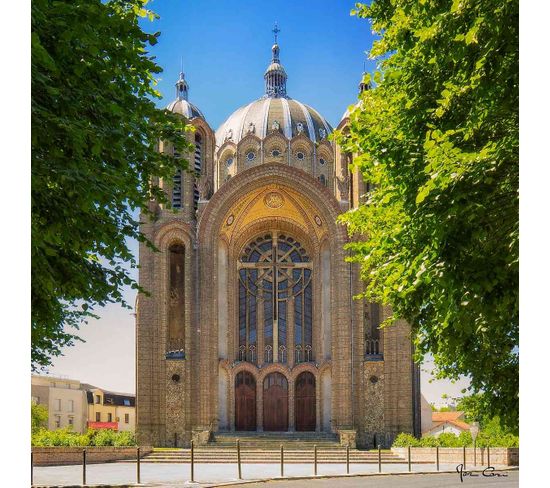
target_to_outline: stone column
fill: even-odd
[[[289,406],[288,404],[289,418],[289,432],[295,432],[295,383],[294,379],[288,379],[288,398]]]
[[[260,378],[256,378],[256,403],[257,431],[259,432],[263,432],[263,382]]]

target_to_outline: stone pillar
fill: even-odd
[[[295,432],[295,383],[294,379],[288,379],[288,398],[289,406],[288,404],[289,420],[289,432]]]
[[[259,432],[263,432],[263,382],[260,378],[256,378],[256,403],[257,431]]]

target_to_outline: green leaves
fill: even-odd
[[[340,218],[356,238],[348,245],[366,283],[364,297],[391,305],[395,318],[404,318],[412,324],[418,358],[432,352],[439,376],[456,380],[461,374],[471,378],[471,391],[487,393],[486,411],[510,427],[518,426],[518,346],[519,324],[518,297],[518,119],[518,3],[512,0],[417,2],[375,0],[369,4],[356,7],[359,17],[369,17],[380,39],[374,43],[369,55],[378,59],[380,69],[373,75],[377,85],[363,94],[360,106],[350,114],[349,134],[335,136],[350,152],[362,155],[354,160],[368,182],[377,184],[363,204]]]
[[[141,0],[57,0],[34,0],[32,4],[32,85],[31,89],[32,129],[32,230],[32,367],[36,368],[50,364],[52,356],[60,355],[62,347],[73,345],[79,339],[71,330],[94,316],[93,308],[114,302],[130,307],[123,299],[124,286],[138,287],[133,277],[138,263],[128,247],[128,238],[143,239],[134,212],[137,207],[147,214],[151,193],[162,202],[163,192],[149,190],[152,176],[170,178],[178,167],[186,167],[186,163],[154,150],[159,139],[170,140],[181,154],[189,146],[179,134],[186,128],[182,119],[156,108],[153,99],[159,95],[155,89],[155,74],[162,70],[146,52],[159,35],[143,32],[138,23],[145,1]]]

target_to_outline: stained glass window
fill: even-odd
[[[305,248],[293,238],[284,234],[268,233],[255,239],[246,246],[239,263],[239,360],[253,362],[257,359],[260,362],[287,362],[290,351],[287,351],[287,333],[289,320],[294,320],[295,328],[295,347],[299,345],[304,351],[300,358],[295,358],[299,362],[312,360],[312,271],[311,260]],[[263,351],[258,351],[258,326],[263,328]],[[258,325],[258,310],[261,306],[264,323]],[[289,314],[289,301],[294,301],[294,313],[292,318]]]

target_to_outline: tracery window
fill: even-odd
[[[167,357],[178,359],[184,359],[184,336],[185,302],[185,247],[179,244],[173,244],[168,248],[169,269],[168,284],[169,290],[168,313],[168,332]]]
[[[194,165],[194,170],[196,174],[197,174],[199,178],[202,170],[202,138],[200,134],[195,134],[195,142]],[[194,208],[196,212],[198,205],[199,197],[199,193],[198,186],[195,180],[193,187],[193,194]]]
[[[287,343],[288,327],[291,320],[294,325],[294,338],[289,341],[294,345],[295,362],[313,361],[312,336],[312,265],[309,255],[299,242],[289,236],[274,232],[258,237],[247,245],[238,264],[239,282],[239,349],[238,360],[262,363],[278,362],[287,363],[290,352]],[[262,339],[261,344],[259,338],[261,334]]]
[[[367,358],[372,357],[377,357],[382,355],[382,348],[380,331],[381,319],[381,314],[380,305],[377,303],[372,303],[364,302],[363,317],[365,344],[365,355]]]

